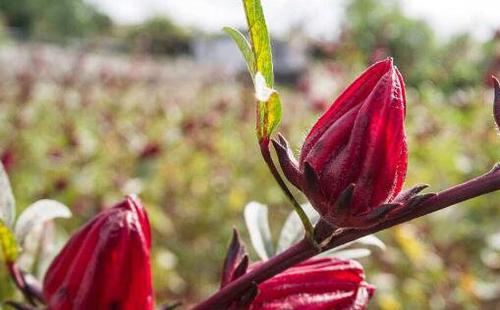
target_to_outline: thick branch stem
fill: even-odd
[[[402,215],[403,216],[385,221],[371,228],[359,230],[347,230],[339,234],[331,240],[324,250],[332,249],[339,246],[367,235],[372,234],[397,225],[434,212],[456,204],[472,198],[480,196],[500,189],[500,165],[496,164],[492,170],[485,174],[465,182],[442,191],[425,201],[410,213]]]
[[[349,229],[339,233],[333,237],[323,250],[334,248],[359,238],[394,226],[428,214],[478,196],[495,191],[500,189],[500,166],[496,165],[490,172],[473,179],[440,192],[435,196],[425,201],[417,208],[410,213],[402,215],[401,217],[389,220],[370,228],[359,230]],[[268,279],[294,265],[318,254],[317,249],[306,238],[284,252],[259,265],[246,274],[227,285],[202,303],[194,307],[193,310],[223,309],[229,304],[241,296],[251,287],[252,283],[260,283]]]
[[[280,254],[262,263],[250,271],[234,281],[230,283],[204,302],[194,307],[192,310],[224,309],[234,300],[246,292],[251,287],[252,283],[260,283],[296,264],[318,253],[317,249],[306,239],[304,239]]]

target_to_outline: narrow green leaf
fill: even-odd
[[[273,88],[274,84],[274,79],[272,57],[270,39],[267,28],[260,0],[243,0],[243,3],[247,20],[251,44],[256,64],[256,72],[261,72],[266,80],[268,87]]]
[[[274,78],[271,46],[270,39],[265,20],[262,7],[260,0],[243,0],[243,3],[247,21],[252,53],[255,64],[254,74],[252,77],[254,81],[258,102],[257,113],[258,117],[257,124],[257,134],[259,141],[269,137],[279,125],[281,118],[281,101],[278,93],[273,89],[274,85]],[[262,75],[262,81],[259,80],[259,75]]]
[[[19,250],[14,234],[2,220],[0,220],[0,249],[2,250],[4,259],[7,263],[15,262],[19,253]]]
[[[268,101],[265,102],[261,101],[258,102],[258,112],[259,118],[257,126],[257,132],[259,140],[265,137],[269,137],[276,129],[280,123],[282,111],[281,108],[281,102],[280,97],[278,92],[274,91],[269,97]]]
[[[223,30],[225,32],[230,36],[237,45],[243,56],[246,62],[248,70],[253,80],[256,73],[256,67],[254,55],[250,44],[242,33],[235,29],[231,27],[224,27]]]
[[[8,176],[1,162],[0,163],[0,220],[8,226],[12,228],[14,223],[15,215],[15,202],[11,187]]]
[[[279,125],[281,118],[281,101],[277,92],[273,89],[274,83],[274,78],[271,46],[270,39],[265,20],[262,7],[260,0],[243,0],[243,3],[247,21],[250,43],[246,39],[243,34],[235,29],[228,27],[222,29],[231,36],[238,46],[246,61],[248,69],[254,83],[258,101],[257,112],[258,117],[257,122],[257,134],[259,141],[269,137]]]

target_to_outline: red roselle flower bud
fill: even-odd
[[[407,148],[404,127],[406,102],[404,82],[400,73],[390,58],[371,66],[346,89],[320,118],[307,136],[301,150],[299,162],[294,159],[286,141],[283,137],[274,143],[282,169],[288,180],[301,190],[309,199],[314,207],[326,221],[340,227],[365,227],[373,225],[399,204],[389,204],[401,190],[406,175],[407,163]]]
[[[124,201],[100,213],[80,230],[74,234],[58,256],[54,260],[46,274],[44,281],[43,292],[50,310],[71,309],[153,309],[153,297],[150,258],[151,237],[148,217],[140,201],[132,197],[127,197]]]
[[[318,259],[310,259],[287,270],[262,283],[258,287],[258,294],[250,306],[249,310],[268,310],[291,309],[313,310],[330,309],[351,309],[355,310],[366,309],[367,305],[375,290],[372,286],[364,281],[364,274],[362,266],[358,262],[351,260],[343,260],[332,258],[320,258]]]

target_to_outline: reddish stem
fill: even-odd
[[[296,264],[318,253],[316,249],[311,244],[308,239],[304,239],[299,242],[280,254],[262,263],[250,271],[234,281],[230,283],[208,299],[191,310],[224,309],[232,301],[246,292],[251,287],[252,283],[260,283]]]
[[[369,229],[355,230],[345,230],[334,237],[323,250],[334,248],[359,238],[394,226],[428,214],[472,198],[495,191],[500,189],[500,166],[496,165],[490,172],[473,179],[440,192],[435,196],[425,201],[413,211],[398,218],[388,220]],[[192,309],[197,310],[224,309],[227,305],[241,296],[255,283],[258,284],[268,279],[294,265],[318,254],[318,250],[306,239],[302,240],[282,253],[261,264],[256,268],[232,282]]]
[[[22,292],[26,299],[31,305],[35,306],[36,304],[31,295],[29,292],[29,288],[25,280],[24,276],[16,264],[8,261],[7,266],[8,270],[11,277],[16,285],[17,288]]]
[[[294,205],[296,204],[300,206],[282,178],[273,162],[269,148],[269,138],[265,136],[259,143],[260,150],[263,158],[267,165],[271,173],[278,184],[287,197]]]

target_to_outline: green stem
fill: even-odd
[[[314,244],[317,244],[314,240],[314,228],[308,217],[301,206],[297,201],[287,186],[277,169],[271,156],[269,148],[269,137],[266,137],[259,141],[260,150],[264,160],[274,178],[291,203],[294,209],[297,213],[304,227],[306,233],[306,237]]]

